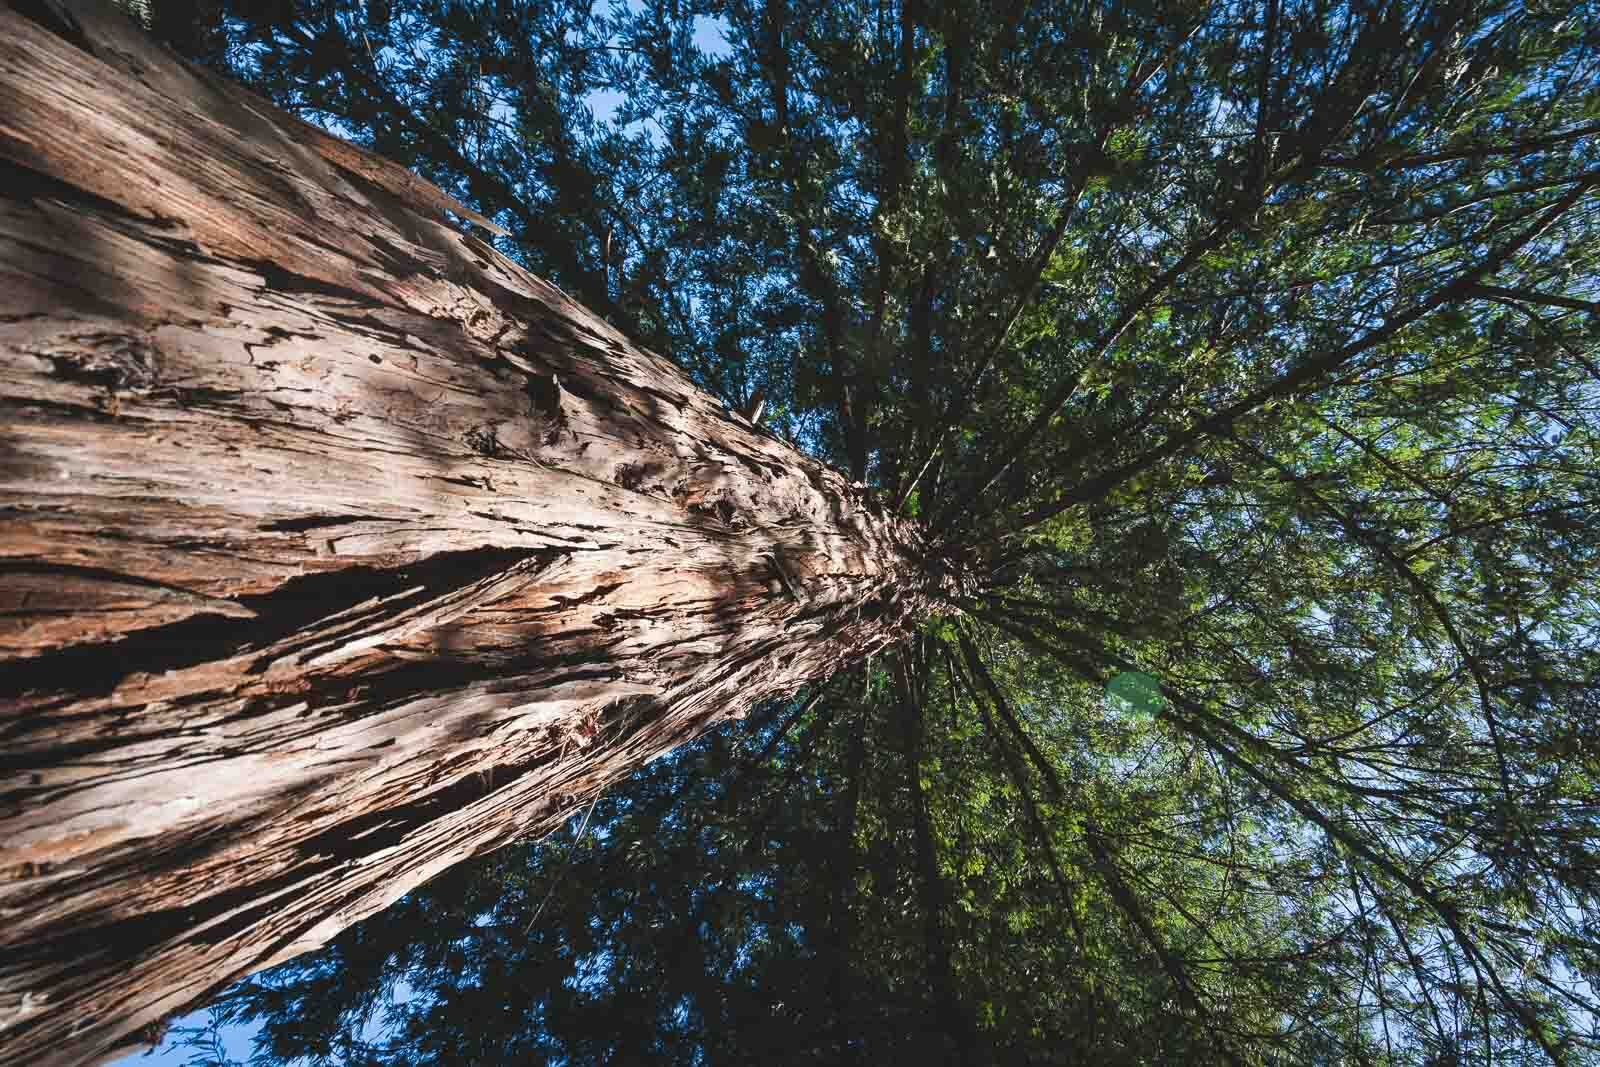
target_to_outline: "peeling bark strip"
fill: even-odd
[[[877,512],[841,478],[729,414],[681,375],[439,215],[475,216],[434,189],[152,46],[123,15],[46,0],[12,0],[0,9],[0,1063],[84,1063],[231,980],[309,949],[465,857],[553,827],[607,782],[769,695],[790,691],[898,638],[928,600],[916,565],[917,531]]]

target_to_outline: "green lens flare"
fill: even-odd
[[[1158,679],[1149,674],[1141,672],[1122,672],[1112,679],[1105,689],[1113,709],[1125,715],[1141,717],[1153,717],[1161,710],[1163,703]]]

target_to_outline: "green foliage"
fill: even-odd
[[[889,659],[829,681],[815,706],[773,705],[755,730],[715,735],[643,771],[599,802],[587,835],[522,844],[455,871],[319,951],[235,988],[217,1010],[267,1022],[263,1059],[361,1063],[811,1063],[872,1062],[1372,1064],[1579,1063],[1596,1057],[1600,959],[1600,627],[1599,15],[1591,4],[1282,2],[1215,4],[640,2],[601,10],[582,0],[261,7],[228,2],[216,22],[229,47],[207,54],[264,92],[417,168],[512,229],[502,246],[682,365],[732,405],[765,388],[774,430],[864,480],[884,503],[925,521],[936,567],[964,575],[967,591]],[[601,90],[621,103],[602,121],[586,105]]]

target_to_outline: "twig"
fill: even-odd
[[[577,845],[581,840],[601,794],[597,793],[581,823],[573,843],[574,852],[570,853],[562,867],[558,872],[552,884],[524,930],[524,935],[529,934],[558,887],[566,872],[570,867]]]

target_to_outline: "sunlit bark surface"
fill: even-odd
[[[0,1063],[92,1061],[222,984],[312,947],[458,861],[524,834],[550,830],[608,781],[765,697],[790,691],[895,640],[927,601],[916,574],[916,531],[886,518],[843,479],[731,414],[664,359],[646,352],[446,219],[444,212],[486,223],[403,171],[331,138],[152,46],[115,11],[19,0],[0,8],[0,921]]]

